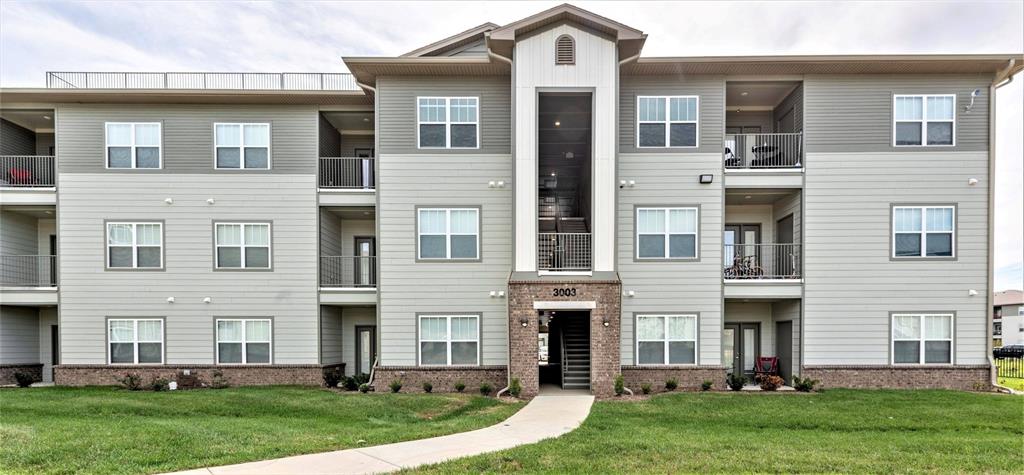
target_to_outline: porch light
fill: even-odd
[[[527,327],[528,325],[528,319],[524,318],[521,318],[520,321],[521,326],[523,327]]]
[[[741,96],[747,96],[749,93],[745,91],[743,92],[741,92]]]
[[[560,121],[556,120],[554,124],[555,127],[560,127],[561,124]]]
[[[610,325],[610,321],[606,318],[602,321],[602,323],[604,327],[608,327]]]
[[[701,174],[699,177],[699,183],[702,184],[711,184],[713,181],[713,174]]]

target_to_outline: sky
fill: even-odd
[[[505,24],[556,5],[560,2],[157,2],[68,2],[1,0],[0,5],[0,87],[45,86],[45,71],[144,71],[345,72],[342,56],[396,56],[484,22]],[[952,53],[1024,53],[1024,0],[997,2],[573,2],[580,7],[644,31],[648,36],[643,56]],[[1024,73],[997,93],[997,145],[995,257],[995,290],[1024,287]]]

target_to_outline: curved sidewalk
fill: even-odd
[[[540,394],[514,415],[499,424],[478,430],[438,437],[363,448],[296,456],[270,460],[192,470],[180,474],[232,475],[241,474],[307,475],[316,474],[361,474],[390,472],[448,460],[506,449],[560,436],[577,428],[588,415],[595,397],[589,395],[566,394]]]

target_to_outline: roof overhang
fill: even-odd
[[[245,104],[373,105],[373,100],[362,91],[291,91],[269,90],[198,90],[140,89],[66,89],[44,88],[0,88],[0,107],[12,104],[103,103],[139,103],[156,104],[160,103]]]
[[[508,64],[485,57],[347,57],[342,59],[360,86],[375,88],[377,76],[501,76],[510,74],[512,68]]]
[[[490,31],[486,33],[487,46],[492,52],[511,59],[515,42],[537,30],[553,25],[569,22],[576,23],[606,36],[617,43],[620,60],[639,55],[647,36],[641,31],[569,4],[563,4]]]
[[[412,57],[435,56],[470,44],[483,39],[485,33],[495,29],[500,25],[488,22],[472,28],[436,42],[417,49],[400,56],[403,57]]]
[[[623,65],[620,72],[624,75],[667,75],[690,74],[747,75],[859,74],[993,74],[1004,70],[1014,60],[1009,76],[1024,69],[1024,54],[996,54],[991,55],[837,55],[773,56],[697,57],[642,57],[635,61]]]

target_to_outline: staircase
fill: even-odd
[[[557,232],[562,233],[587,233],[589,232],[585,218],[579,217],[563,217],[558,223],[557,228]]]
[[[563,351],[562,358],[562,389],[590,389],[590,372],[589,315],[577,317],[570,317],[561,321],[561,334]]]

